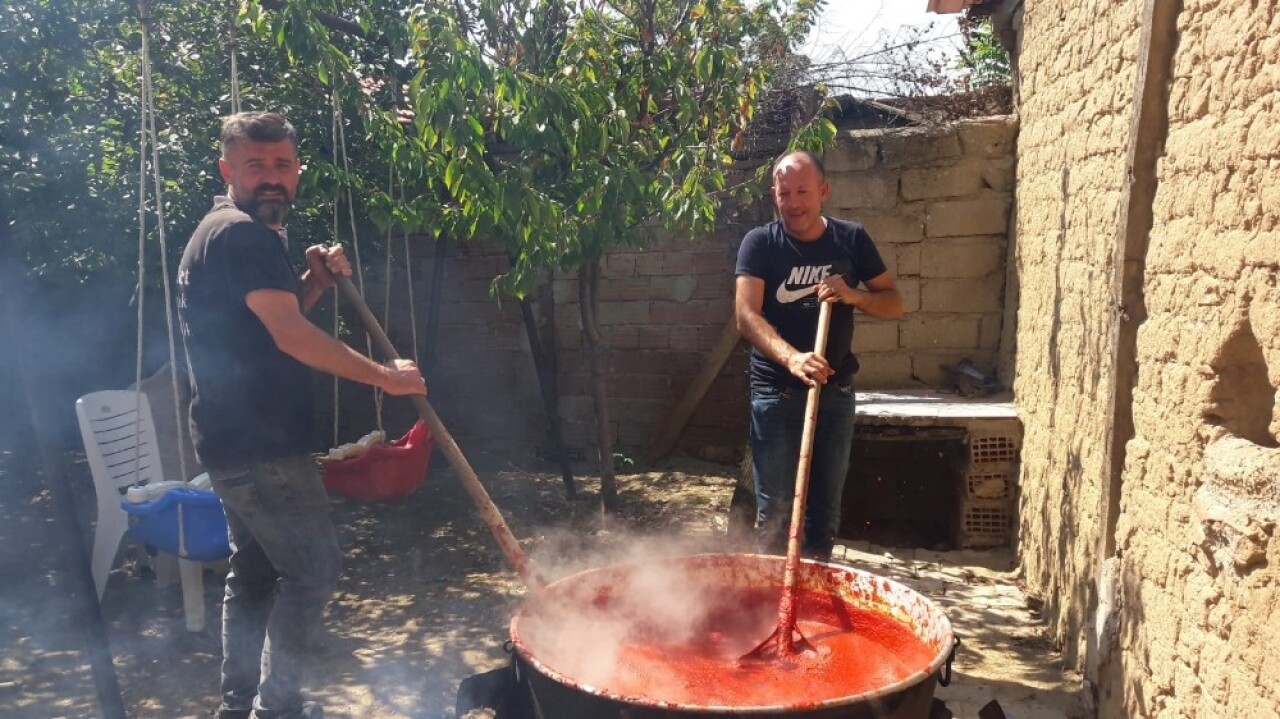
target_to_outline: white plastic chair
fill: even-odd
[[[93,577],[99,600],[103,596],[109,573],[128,525],[127,515],[120,506],[120,501],[129,486],[164,480],[155,440],[156,434],[149,404],[145,395],[123,390],[107,390],[86,394],[76,401],[76,413],[97,496],[97,516],[91,563]],[[186,628],[196,633],[205,629],[205,610],[203,596],[202,563],[179,558]]]

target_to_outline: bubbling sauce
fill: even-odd
[[[799,590],[797,628],[813,648],[785,657],[746,659],[742,657],[769,635],[776,625],[778,590],[724,588],[716,603],[679,631],[670,631],[669,622],[649,618],[625,620],[610,615],[608,597],[599,597],[589,606],[551,622],[532,614],[522,629],[536,658],[550,669],[575,682],[624,700],[701,707],[789,707],[806,706],[881,689],[926,670],[935,654],[906,624],[873,608],[850,605],[825,593]],[[546,641],[569,625],[582,642]]]

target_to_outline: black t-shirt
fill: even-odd
[[[829,275],[840,274],[851,287],[884,273],[886,268],[872,240],[863,226],[858,223],[827,218],[827,230],[819,239],[809,242],[798,241],[786,234],[781,221],[774,221],[749,231],[740,245],[735,274],[760,278],[766,284],[762,313],[783,339],[800,351],[812,351],[819,317],[815,286]],[[832,381],[846,381],[856,372],[857,363],[852,351],[853,307],[843,304],[834,304],[825,357],[835,372]],[[773,362],[753,346],[750,365],[751,387],[757,390],[799,388],[805,386],[783,366]]]
[[[253,290],[274,289],[299,293],[298,274],[278,233],[240,210],[229,198],[219,196],[186,245],[179,269],[179,316],[187,355],[192,394],[190,421],[192,438],[199,459],[207,468],[224,469],[306,453],[310,449],[314,404],[309,368],[278,349],[265,326],[249,308],[244,299]]]

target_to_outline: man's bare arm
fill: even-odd
[[[781,337],[775,328],[762,314],[764,295],[764,280],[754,277],[741,275],[736,278],[735,291],[735,316],[737,328],[744,338],[771,360],[780,365],[807,384],[825,383],[834,371],[822,356],[811,352],[801,352]]]
[[[902,316],[905,308],[904,303],[893,276],[890,272],[886,271],[864,283],[867,289],[862,289],[848,286],[840,275],[829,275],[818,287],[818,300],[832,302],[836,301],[851,305],[869,316],[885,319],[895,319]]]
[[[261,289],[247,293],[245,303],[263,323],[279,349],[309,367],[347,379],[378,387],[393,395],[426,394],[425,383],[413,362],[402,360],[388,364],[379,364],[356,352],[345,344],[323,332],[303,316],[296,294],[277,289]]]

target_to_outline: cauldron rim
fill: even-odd
[[[566,676],[548,666],[537,657],[519,634],[519,621],[529,607],[529,598],[522,603],[512,617],[509,627],[512,645],[520,658],[538,672],[559,684],[599,698],[652,709],[689,711],[704,714],[726,714],[739,715],[788,713],[813,711],[873,702],[908,690],[937,675],[959,644],[949,618],[935,601],[898,581],[846,565],[803,558],[802,565],[808,568],[819,568],[829,574],[846,574],[880,582],[894,593],[904,593],[920,602],[928,611],[936,625],[934,632],[943,638],[929,664],[898,681],[866,692],[817,701],[804,701],[785,704],[748,706],[734,705],[685,704],[623,694],[586,684]],[[546,586],[551,589],[584,576],[607,571],[624,571],[629,567],[641,567],[656,561],[691,563],[733,557],[751,561],[781,564],[785,559],[781,556],[744,553],[703,553],[687,555],[663,557],[654,560],[632,561],[581,570],[555,580]],[[929,638],[921,636],[917,628],[911,627],[916,636],[931,647],[935,642]]]

